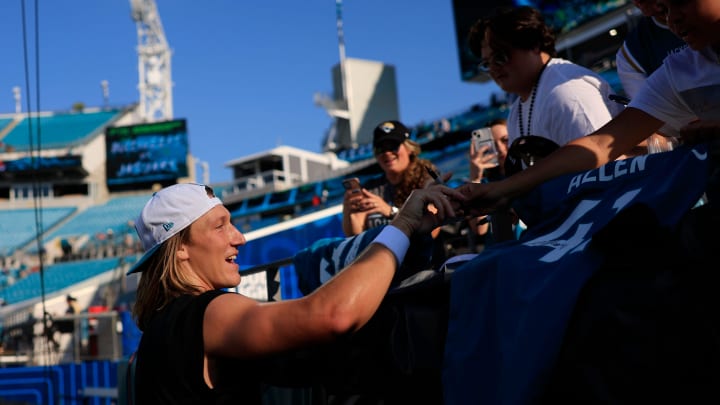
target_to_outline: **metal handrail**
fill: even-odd
[[[293,263],[293,257],[288,257],[283,259],[282,259],[268,263],[257,265],[240,271],[241,275],[249,275],[269,270],[276,270],[281,267],[289,265]]]

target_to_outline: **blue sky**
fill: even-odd
[[[193,1],[187,0],[156,0],[166,37],[173,52],[172,65],[174,116],[188,119],[191,153],[210,164],[210,178],[213,183],[231,180],[231,171],[223,165],[230,160],[283,145],[289,145],[317,152],[321,152],[321,139],[332,121],[323,109],[314,105],[312,96],[317,92],[331,93],[331,67],[339,61],[334,0],[281,1],[224,0]],[[462,83],[455,44],[452,0],[345,0],[343,6],[346,56],[385,62],[396,67],[401,120],[410,125],[459,113],[475,103],[487,102],[490,92],[498,90],[493,84]],[[39,0],[39,110],[67,110],[77,101],[90,107],[103,105],[100,81],[109,81],[110,105],[126,105],[138,101],[137,82],[136,27],[130,16],[130,0]],[[3,61],[0,65],[0,113],[14,112],[13,86],[21,86],[23,94],[23,111],[29,94],[34,112],[38,106],[35,68],[34,1],[26,1],[29,49],[30,91],[26,89],[21,5],[19,1],[0,1],[0,35],[3,39]]]

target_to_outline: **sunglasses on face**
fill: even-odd
[[[509,55],[505,52],[495,52],[488,58],[483,58],[478,65],[479,69],[484,72],[489,72],[491,66],[494,65],[500,67],[504,65],[509,62]]]
[[[390,152],[397,153],[399,149],[401,144],[383,144],[376,146],[373,150],[375,155],[379,155],[384,153],[386,152]]]

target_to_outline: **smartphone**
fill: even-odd
[[[496,156],[490,161],[496,165],[500,164],[499,163],[497,157],[497,152],[493,135],[490,127],[484,127],[472,131],[471,136],[476,151],[479,150],[485,146],[489,146],[485,153],[486,154],[493,154]]]
[[[346,190],[351,190],[352,193],[359,193],[361,190],[360,181],[359,183],[359,178],[355,177],[351,177],[353,178],[348,178],[343,180],[342,182],[343,186]]]

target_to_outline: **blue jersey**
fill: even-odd
[[[534,207],[528,230],[520,240],[493,245],[454,272],[451,285],[450,317],[445,350],[443,376],[445,404],[507,404],[530,403],[541,395],[560,349],[565,330],[580,290],[604,259],[598,249],[593,247],[592,238],[620,212],[638,204],[643,204],[654,212],[661,226],[674,226],[702,195],[708,180],[708,156],[706,144],[693,147],[682,147],[667,153],[640,156],[626,160],[612,162],[598,169],[557,178],[539,187],[528,196],[525,202]]]

